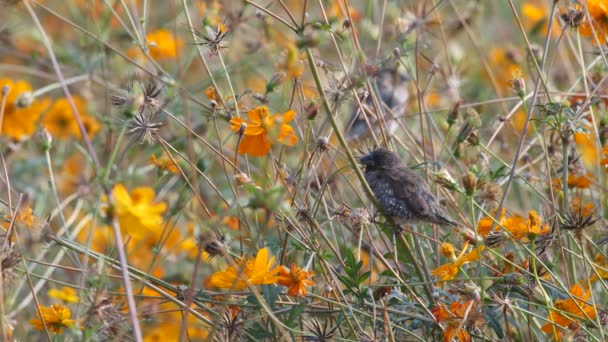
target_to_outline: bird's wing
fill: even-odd
[[[430,214],[430,210],[429,205],[423,196],[423,193],[428,193],[428,187],[424,179],[419,174],[405,166],[394,168],[386,172],[388,182],[393,191],[394,195],[401,200],[405,202],[408,207],[419,216],[426,216]]]

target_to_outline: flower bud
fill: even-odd
[[[468,172],[465,176],[464,174],[462,181],[467,195],[471,196],[475,193],[477,184],[477,178],[472,172]]]

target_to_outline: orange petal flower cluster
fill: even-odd
[[[444,331],[443,342],[449,342],[455,339],[461,342],[466,342],[470,341],[470,335],[461,325],[461,321],[469,315],[474,308],[475,301],[469,301],[462,303],[456,301],[451,303],[449,309],[443,303],[439,303],[432,311],[438,322],[443,323],[448,323]]]
[[[288,123],[292,121],[296,114],[295,110],[290,110],[283,114],[270,114],[267,106],[258,106],[248,112],[249,121],[239,118],[234,118],[230,120],[231,128],[234,132],[239,132],[243,123],[245,126],[243,136],[238,149],[239,153],[258,157],[266,155],[270,149],[273,142],[278,142],[285,145],[294,146],[297,142],[297,137],[293,129]]]
[[[530,234],[543,235],[550,233],[550,228],[548,224],[543,222],[537,212],[532,210],[528,212],[528,219],[517,215],[505,218],[505,212],[504,207],[498,219],[498,221],[507,231],[511,233],[514,239],[517,239],[523,242],[528,242],[529,236]],[[489,235],[493,221],[493,217],[483,217],[478,223],[477,231],[483,236]],[[495,223],[493,231],[500,231],[501,227]]]
[[[214,273],[206,282],[208,286],[228,289],[241,290],[246,288],[249,284],[253,285],[272,284],[277,282],[278,267],[273,267],[275,260],[274,255],[270,258],[268,248],[261,248],[255,257],[248,260],[239,260],[236,267],[230,266],[225,270]]]
[[[307,293],[306,287],[315,284],[314,280],[310,279],[315,272],[303,270],[294,264],[289,268],[282,266],[274,267],[275,260],[275,256],[270,256],[268,248],[263,248],[258,251],[256,257],[249,259],[244,259],[237,261],[236,267],[229,266],[223,271],[218,271],[205,281],[205,286],[228,289],[239,290],[245,289],[248,285],[277,284],[287,287],[288,295],[305,297]]]
[[[561,311],[550,310],[548,318],[549,322],[542,326],[542,331],[553,335],[554,340],[561,340],[563,329],[569,329],[574,330],[584,321],[588,319],[595,319],[597,314],[596,309],[593,305],[586,304],[589,302],[591,291],[583,289],[579,284],[575,284],[570,290],[572,298],[560,299],[553,302],[554,307]]]

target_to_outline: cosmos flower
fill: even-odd
[[[231,129],[236,132],[241,131],[241,125],[245,124],[245,128],[242,139],[239,145],[238,152],[242,154],[247,154],[253,156],[263,156],[267,154],[271,147],[273,142],[278,142],[285,145],[294,146],[297,142],[297,137],[293,129],[288,123],[292,121],[296,114],[295,110],[290,110],[283,114],[270,114],[267,106],[258,106],[248,112],[249,121],[239,118],[230,119]]]
[[[236,267],[230,266],[225,270],[214,273],[205,283],[209,286],[227,289],[241,290],[246,288],[248,283],[252,285],[271,284],[276,283],[278,279],[277,275],[278,267],[273,267],[275,260],[274,255],[270,258],[268,248],[261,248],[258,252],[255,258],[238,261]]]
[[[542,331],[552,335],[557,340],[561,340],[562,329],[573,329],[577,327],[588,318],[595,319],[597,312],[594,306],[587,304],[590,298],[591,291],[583,289],[579,284],[575,284],[570,290],[572,298],[560,299],[554,301],[553,306],[560,311],[550,310],[548,318],[549,322],[542,326]]]
[[[170,30],[164,29],[159,29],[149,32],[146,36],[146,42],[149,55],[156,60],[164,60],[175,59],[178,55],[179,51],[182,49],[184,44],[182,40],[174,35]],[[144,56],[138,46],[132,46],[128,49],[127,54],[130,58],[134,58],[139,60],[143,60]]]
[[[481,246],[480,248],[473,248],[471,252],[465,254],[469,243],[465,243],[465,245],[462,250],[460,254],[455,261],[446,263],[431,271],[431,275],[438,277],[443,281],[454,279],[460,267],[470,262],[478,260],[480,256],[480,252],[484,250],[485,246]]]
[[[449,342],[456,339],[460,342],[470,341],[470,335],[461,325],[461,321],[472,311],[474,303],[473,301],[469,301],[462,303],[455,301],[450,304],[449,309],[445,304],[440,303],[431,310],[438,322],[447,323],[444,332],[443,342]]]
[[[71,107],[67,98],[61,98],[55,101],[42,120],[42,124],[51,134],[55,138],[67,138],[74,137],[81,138],[80,130]],[[79,113],[81,119],[89,137],[93,137],[100,129],[100,125],[95,118],[91,117],[88,113],[85,100],[78,96],[73,96],[72,99]]]
[[[50,99],[33,99],[31,94],[32,90],[31,85],[26,82],[21,80],[15,81],[4,78],[0,78],[0,89],[7,86],[9,90],[5,102],[6,102],[0,125],[0,133],[3,135],[13,139],[20,140],[32,135],[36,130],[36,123],[41,114],[47,109],[50,103]]]
[[[75,324],[74,320],[69,319],[71,314],[70,310],[62,304],[54,304],[49,307],[39,306],[40,311],[42,314],[42,319],[40,318],[40,314],[37,310],[37,318],[30,320],[30,324],[37,330],[44,330],[45,325],[50,332],[54,334],[62,334],[64,327],[70,328]]]
[[[579,32],[584,36],[591,37],[594,44],[596,44],[593,32],[594,30],[601,45],[606,44],[606,37],[608,34],[608,3],[604,0],[587,0],[585,2],[591,18],[591,22],[587,21],[582,22],[579,28]]]
[[[140,187],[133,189],[130,194],[123,184],[117,184],[113,189],[112,194],[114,198],[114,214],[117,216],[122,232],[140,240],[144,238],[151,233],[159,230],[163,222],[162,214],[166,209],[166,203],[154,201],[155,194],[153,189],[148,187]]]
[[[300,268],[293,263],[290,269],[282,265],[279,269],[279,273],[278,282],[279,284],[288,288],[288,294],[292,296],[299,296],[304,297],[307,293],[306,286],[314,285],[315,281],[307,279],[315,274],[311,271],[306,271]]]

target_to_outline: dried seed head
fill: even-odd
[[[559,16],[563,20],[567,27],[571,27],[575,28],[579,26],[584,22],[585,18],[585,14],[583,10],[580,6],[570,8]]]
[[[597,222],[600,217],[596,215],[596,210],[592,203],[584,204],[583,206],[582,199],[578,198],[571,202],[568,211],[562,214],[563,220],[559,227],[561,229],[568,230],[581,231]]]
[[[326,137],[320,137],[317,141],[316,147],[320,152],[324,152],[328,151],[330,147],[328,138]]]
[[[489,207],[495,207],[498,203],[502,196],[502,191],[501,187],[497,184],[493,183],[486,183],[480,195],[480,199],[488,204]]]
[[[491,248],[495,248],[501,245],[507,238],[503,232],[490,232],[485,238],[483,242],[487,247]]]
[[[210,257],[218,256],[223,254],[224,250],[226,249],[225,240],[225,236],[222,236],[216,237],[216,236],[207,239],[202,242],[203,250],[208,253]]]

